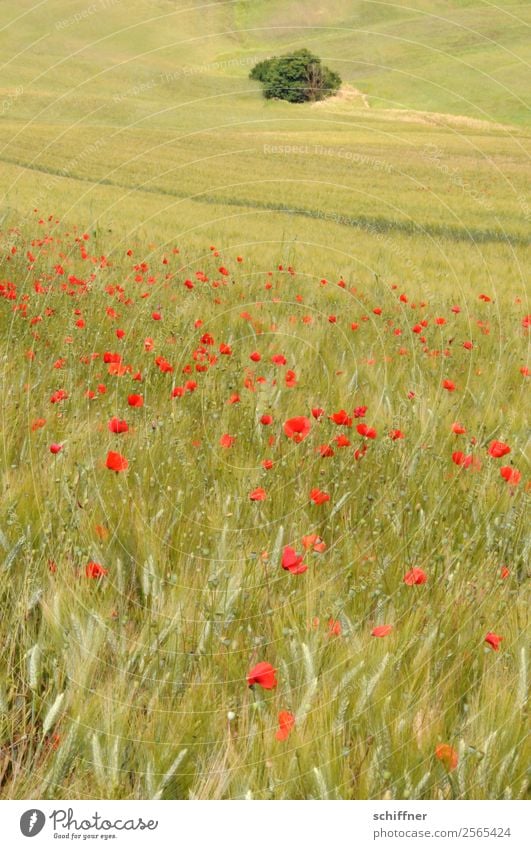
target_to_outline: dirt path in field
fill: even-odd
[[[331,105],[345,105],[349,104],[356,105],[362,104],[364,108],[371,109],[368,97],[364,93],[352,86],[347,84],[341,87],[337,94],[324,100],[313,103],[311,107],[320,108]]]
[[[449,113],[426,112],[413,110],[401,109],[383,109],[372,111],[373,116],[380,115],[386,120],[395,121],[411,122],[431,126],[437,126],[446,127],[451,126],[469,129],[488,130],[502,130],[514,132],[516,128],[512,125],[508,125],[481,119],[477,119],[466,116],[449,114]]]
[[[409,109],[381,108],[372,109],[367,95],[351,85],[343,85],[335,96],[312,104],[312,108],[324,109],[338,107],[351,107],[359,109],[370,109],[373,117],[384,120],[416,123],[428,126],[452,126],[470,129],[509,130],[514,132],[516,128],[512,125],[504,124],[481,119],[477,119],[466,116]]]

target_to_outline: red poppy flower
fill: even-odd
[[[330,618],[328,622],[328,636],[340,636],[342,632],[342,627],[340,621]]]
[[[267,426],[271,425],[273,422],[273,418],[270,414],[265,414],[261,417],[260,421],[262,425]]]
[[[390,437],[393,441],[405,438],[405,434],[400,430],[396,429],[397,430],[392,430],[389,435]]]
[[[323,553],[326,549],[326,543],[316,534],[310,534],[302,537],[301,542],[305,549],[312,548],[316,552]]]
[[[50,402],[54,404],[67,399],[68,395],[66,391],[61,389],[52,394],[50,398]]]
[[[261,354],[258,352],[256,351],[250,354],[250,359],[254,362],[259,362],[261,359]]]
[[[221,447],[227,448],[231,448],[235,441],[235,437],[228,434],[223,434],[220,438],[219,443]]]
[[[376,438],[377,434],[376,430],[364,423],[359,423],[356,427],[357,432],[364,437],[372,439]]]
[[[494,651],[499,651],[500,643],[503,641],[504,637],[496,634],[492,632],[488,632],[485,637],[485,642],[489,644],[492,647]]]
[[[310,493],[310,498],[315,504],[319,505],[324,503],[330,500],[330,496],[326,492],[322,491],[317,488],[313,488]]]
[[[473,348],[473,343],[470,341],[466,341],[464,342],[463,343],[463,348],[465,348],[467,350],[472,350]]]
[[[507,579],[510,575],[510,571],[507,566],[505,566],[505,565],[501,567],[500,574],[501,579]]]
[[[391,633],[393,629],[393,625],[380,625],[382,626],[377,626],[371,631],[371,635],[375,637],[383,637],[387,636]]]
[[[521,478],[521,474],[519,470],[511,466],[505,466],[500,468],[500,474],[508,483],[512,485],[516,485],[520,482]]]
[[[261,464],[265,470],[269,470],[273,468],[274,464],[273,460],[269,459],[264,459]]]
[[[348,416],[347,412],[343,408],[337,412],[328,417],[337,425],[349,427],[352,425],[352,418]]]
[[[316,408],[312,408],[312,415],[314,419],[318,419],[322,417],[323,416],[325,411],[322,408],[318,407],[314,407]]]
[[[472,455],[465,455],[462,451],[458,451],[452,453],[452,459],[455,464],[459,466],[463,466],[465,468],[469,468],[472,463],[473,459]]]
[[[117,472],[121,472],[127,470],[129,464],[127,459],[122,455],[116,452],[110,451],[107,456],[106,463],[106,467],[111,470]]]
[[[303,557],[297,554],[294,549],[289,546],[286,546],[283,551],[281,564],[283,569],[289,571],[293,574],[302,574],[309,568],[303,562]]]
[[[279,728],[277,731],[275,736],[278,741],[282,741],[286,740],[293,729],[295,724],[295,716],[291,713],[287,711],[281,711],[278,715]]]
[[[327,444],[320,446],[316,448],[316,451],[320,453],[321,457],[332,457],[334,456],[334,452],[331,446]]]
[[[295,372],[291,370],[288,370],[285,376],[285,384],[287,388],[293,388],[297,385],[297,381]]]
[[[87,577],[95,579],[102,577],[108,574],[108,570],[99,564],[95,562],[89,562],[86,566],[85,573]]]
[[[287,364],[287,360],[286,360],[285,356],[284,356],[280,354],[276,354],[278,355],[273,355],[271,358],[271,362],[276,365],[280,365],[282,366]]]
[[[488,453],[491,457],[496,458],[500,458],[510,453],[511,449],[509,445],[500,441],[494,440],[490,443],[488,449]]]
[[[119,420],[116,416],[108,422],[108,428],[112,433],[119,434],[123,433],[128,432],[129,428],[127,422],[124,420]]]
[[[249,495],[250,501],[261,501],[265,500],[267,496],[266,491],[262,488],[258,487],[252,491]]]
[[[257,684],[268,690],[276,688],[277,684],[276,675],[276,670],[269,662],[258,662],[249,672],[247,676],[247,684],[251,687]]]
[[[353,414],[355,418],[363,418],[366,414],[368,407],[366,406],[359,406],[354,409],[354,410]]]
[[[61,444],[53,443],[49,446],[49,451],[53,454],[57,454],[61,451],[63,446]]]
[[[284,431],[287,437],[298,443],[307,437],[311,428],[311,423],[309,419],[303,416],[299,416],[287,420],[284,424]]]
[[[452,425],[452,432],[456,434],[461,435],[466,433],[466,428],[459,423],[455,422]]]
[[[138,394],[130,394],[128,397],[128,402],[129,406],[134,407],[142,407],[144,403],[143,396]]]
[[[457,388],[454,382],[448,379],[445,379],[442,383],[443,388],[449,391],[453,391]]]
[[[335,441],[338,447],[348,447],[351,445],[350,440],[343,434],[339,434],[335,439]]]
[[[447,770],[450,771],[456,768],[458,763],[458,756],[455,750],[449,744],[438,744],[435,748],[435,754],[438,760],[440,760]]]
[[[403,580],[406,585],[410,586],[423,584],[427,582],[427,575],[422,569],[418,568],[414,568],[407,572]]]
[[[161,372],[166,373],[170,373],[174,371],[174,367],[162,356],[158,356],[155,360],[156,365],[157,365]]]

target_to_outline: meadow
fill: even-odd
[[[0,231],[1,456],[0,555],[0,794],[2,798],[333,799],[514,799],[529,796],[528,700],[529,428],[529,138],[528,3],[419,0],[403,3],[277,0],[217,2],[9,2],[1,25],[0,172],[3,186]],[[341,95],[319,105],[265,102],[248,71],[269,54],[304,46],[316,51],[345,81]]]

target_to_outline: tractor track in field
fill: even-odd
[[[24,170],[44,174],[61,179],[67,179],[95,186],[107,186],[120,189],[126,192],[137,192],[177,198],[210,205],[231,206],[293,215],[310,219],[333,222],[339,225],[359,229],[377,236],[392,233],[410,236],[426,236],[434,238],[441,238],[456,242],[483,243],[500,243],[517,246],[531,246],[531,238],[520,234],[506,233],[500,230],[458,227],[431,223],[419,224],[412,220],[394,220],[380,216],[352,215],[341,212],[331,212],[284,204],[273,204],[242,198],[226,198],[204,193],[195,195],[155,186],[125,184],[105,178],[95,181],[88,178],[73,174],[64,175],[58,170],[35,165],[28,165],[7,157],[0,157],[0,162],[18,167]]]

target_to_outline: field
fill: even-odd
[[[281,0],[197,2],[9,2],[1,25],[0,172],[3,178],[0,235],[1,448],[0,565],[0,794],[3,798],[328,799],[514,799],[529,796],[527,644],[528,640],[529,358],[529,108],[529,3],[416,0],[406,3]],[[322,104],[265,102],[248,72],[263,57],[305,45],[318,53],[345,81],[340,95]]]

